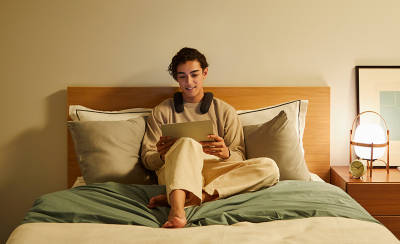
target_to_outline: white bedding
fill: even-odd
[[[286,220],[258,223],[241,222],[230,226],[219,225],[178,229],[166,229],[126,225],[115,225],[80,223],[33,223],[20,225],[10,236],[7,244],[46,244],[94,243],[98,244],[105,243],[149,243],[153,244],[182,243],[214,243],[218,244],[245,243],[315,243],[334,244],[347,243],[351,244],[358,243],[369,243],[373,244],[382,243],[388,244],[395,243],[400,243],[392,233],[380,224],[369,222],[338,217],[315,217],[310,218],[291,220]]]

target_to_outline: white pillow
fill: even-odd
[[[86,184],[83,178],[83,176],[79,176],[81,177],[77,177],[77,179],[72,187],[72,188],[80,186],[85,186]]]
[[[90,109],[80,105],[69,105],[69,114],[73,121],[115,121],[128,120],[134,118],[146,116],[150,114],[153,109],[149,108],[136,108],[117,111],[102,111]]]
[[[310,173],[311,175],[311,181],[315,181],[326,182],[316,174],[314,173]]]
[[[304,155],[303,141],[302,140],[304,134],[306,113],[307,113],[308,100],[296,100],[285,103],[275,105],[268,107],[261,108],[253,110],[238,110],[237,112],[240,120],[242,124],[242,126],[262,124],[271,120],[279,114],[282,109],[286,113],[289,120],[295,127],[296,131],[298,131],[298,136],[300,141],[300,145]]]

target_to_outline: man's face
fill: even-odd
[[[182,90],[183,98],[186,102],[192,103],[196,103],[200,102],[204,95],[203,88],[203,81],[206,77],[208,72],[208,68],[205,68],[203,72],[199,62],[196,60],[192,61],[187,61],[186,63],[182,63],[177,66],[177,81],[179,85]]]

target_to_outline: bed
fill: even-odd
[[[270,151],[278,145],[286,150],[297,150],[295,155],[302,155],[301,159],[293,158],[294,153],[280,153],[276,161],[289,162],[291,158],[310,172],[310,180],[300,180],[295,177],[289,176],[272,187],[254,192],[242,194],[206,203],[200,206],[185,208],[188,224],[183,229],[163,229],[159,228],[167,219],[169,208],[161,207],[151,210],[146,207],[150,198],[159,194],[165,193],[165,187],[154,184],[154,175],[146,171],[144,178],[146,184],[119,182],[90,175],[96,168],[83,168],[83,153],[87,148],[77,150],[79,143],[74,131],[69,126],[68,139],[68,190],[61,191],[45,195],[37,199],[21,224],[12,234],[7,243],[11,244],[30,243],[261,243],[399,243],[392,233],[376,220],[352,198],[339,188],[329,184],[330,156],[330,87],[206,87],[205,91],[230,104],[237,110],[244,126],[246,149],[252,140],[250,136],[246,138],[246,130],[253,129],[258,137],[267,138],[256,131],[260,122],[270,123],[281,114],[281,108],[285,108],[292,134],[277,134],[272,126],[271,136],[275,136],[277,142],[268,147]],[[120,111],[127,111],[131,114],[145,113],[165,99],[172,97],[179,88],[171,87],[68,87],[68,108],[72,105],[78,105],[89,110],[96,116],[121,116]],[[85,119],[83,114],[73,113],[69,110],[67,117],[68,121]],[[132,125],[125,121],[140,121],[140,116],[118,123],[118,128]],[[278,163],[281,172],[293,173],[298,171],[285,168],[287,163]],[[262,156],[264,152],[251,152],[248,157]],[[252,117],[261,113],[265,113],[260,117]],[[69,123],[80,125],[82,121]],[[118,129],[113,127],[112,131],[116,133]],[[82,173],[87,183],[83,182]],[[279,141],[285,136],[283,143]]]

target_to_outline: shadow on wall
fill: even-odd
[[[0,214],[1,218],[0,239],[0,243],[5,243],[12,231],[20,224],[24,217],[26,212],[32,205],[37,198],[41,195],[56,191],[67,189],[66,138],[66,116],[67,94],[66,90],[61,90],[45,98],[47,120],[45,124],[44,128],[32,128],[22,132],[12,141],[5,146],[4,153],[6,151],[4,167],[6,178],[1,180],[0,191],[1,201]]]

